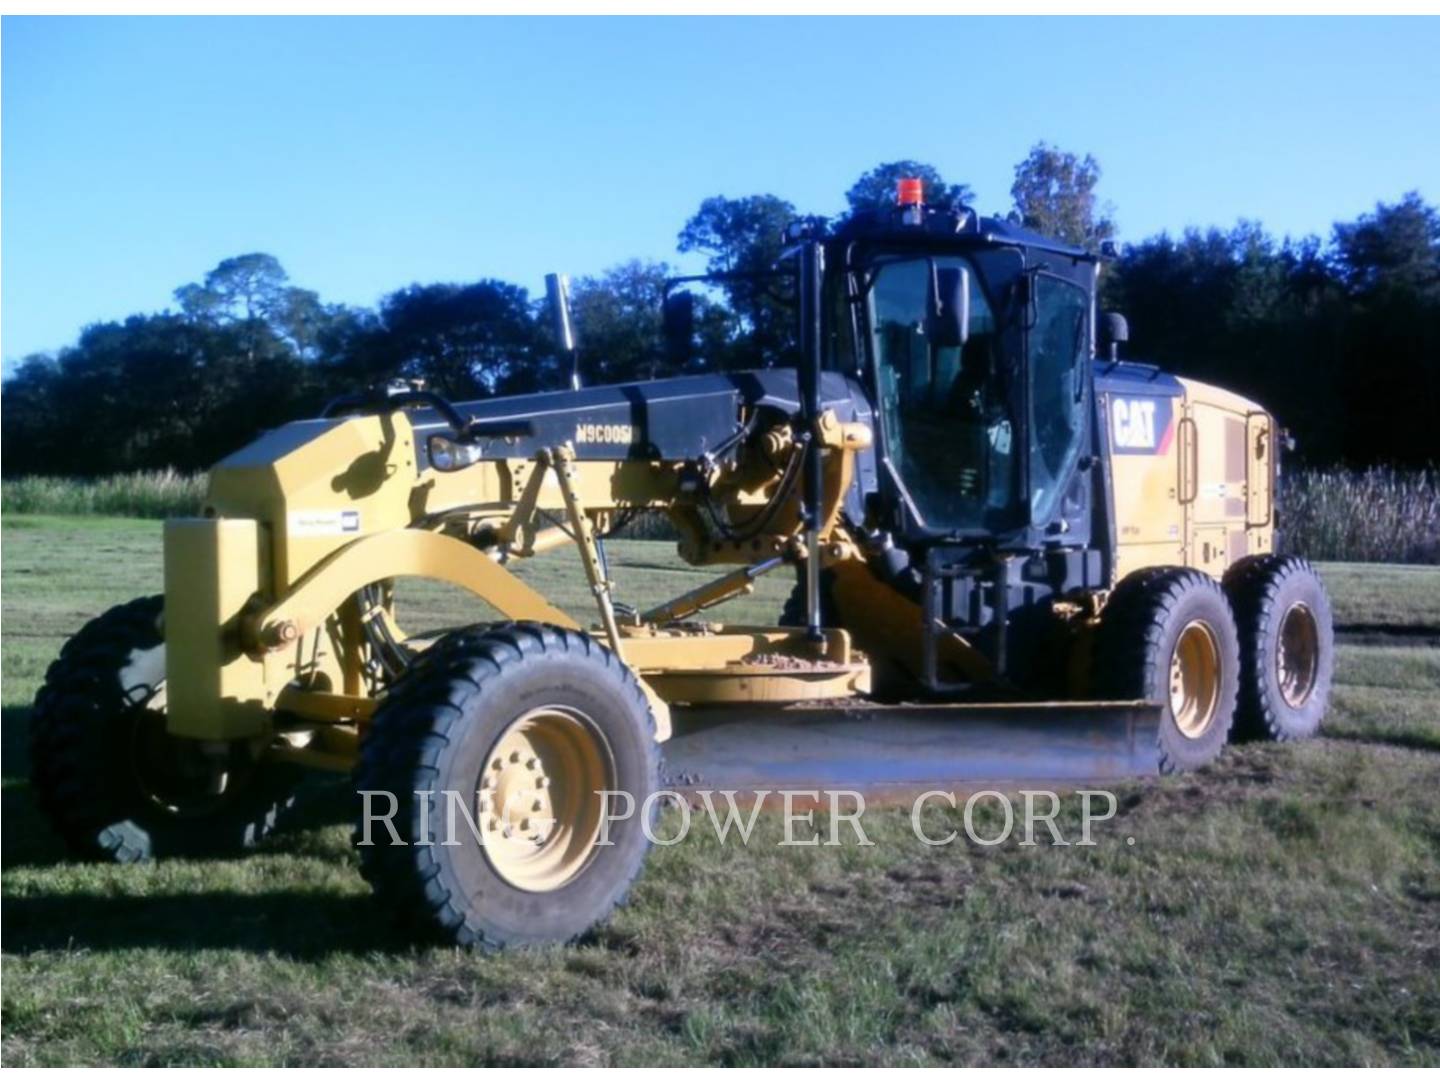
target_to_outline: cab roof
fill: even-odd
[[[1019,246],[1058,254],[1080,261],[1096,261],[1098,256],[1080,247],[1048,237],[1003,218],[982,216],[969,207],[943,208],[926,206],[922,222],[913,224],[904,223],[898,208],[863,211],[850,215],[834,231],[834,238],[847,241],[888,242],[908,243],[924,239],[971,239],[975,242]]]

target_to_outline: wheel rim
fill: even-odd
[[[605,804],[603,792],[614,788],[615,762],[608,741],[591,720],[580,711],[560,706],[548,706],[530,711],[512,722],[501,734],[489,752],[477,784],[477,817],[486,859],[499,876],[514,887],[533,892],[554,891],[573,879],[587,866],[597,847]]]
[[[1220,651],[1215,632],[1202,620],[1193,620],[1185,626],[1178,638],[1172,655],[1169,686],[1171,710],[1179,730],[1185,737],[1193,739],[1201,737],[1213,722],[1218,706],[1220,677]]]
[[[1283,698],[1290,707],[1298,708],[1307,701],[1313,690],[1319,665],[1319,636],[1317,620],[1308,605],[1298,601],[1287,610],[1281,621],[1276,655],[1277,679]]]

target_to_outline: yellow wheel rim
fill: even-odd
[[[549,705],[522,715],[503,731],[487,755],[477,785],[477,817],[487,860],[500,877],[518,889],[533,892],[553,892],[577,876],[593,857],[600,832],[607,790],[614,790],[615,768],[609,742],[589,718],[577,710]]]
[[[1215,632],[1202,620],[1193,620],[1184,627],[1176,643],[1171,660],[1169,690],[1171,710],[1180,731],[1186,738],[1197,739],[1205,733],[1215,718],[1219,696],[1220,676],[1220,651]]]
[[[1298,708],[1304,704],[1314,688],[1319,665],[1319,639],[1318,624],[1312,611],[1306,604],[1297,602],[1288,609],[1281,621],[1276,655],[1277,679],[1283,698],[1290,707]]]

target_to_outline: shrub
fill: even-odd
[[[4,480],[0,505],[7,514],[104,515],[149,518],[195,515],[200,511],[206,488],[206,477],[202,474],[186,474],[167,469],[122,474],[90,480],[74,478],[36,475]]]
[[[1440,473],[1433,469],[1411,470],[1371,467],[1363,470],[1331,469],[1301,470],[1282,476],[1279,510],[1280,549],[1316,560],[1440,563]]]

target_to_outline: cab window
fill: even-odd
[[[961,256],[888,260],[873,270],[866,308],[887,450],[925,527],[949,530],[990,528],[1011,509],[1017,487],[1010,406],[997,375],[999,359],[996,321],[973,266]],[[938,346],[926,327],[932,276],[945,268],[964,268],[971,276],[968,336],[964,346]]]
[[[1087,292],[1073,283],[1041,272],[1034,281],[1035,321],[1029,333],[1029,362],[1031,380],[1030,467],[1031,521],[1039,524],[1051,520],[1063,486],[1084,442],[1085,364],[1089,354],[1089,301]]]

